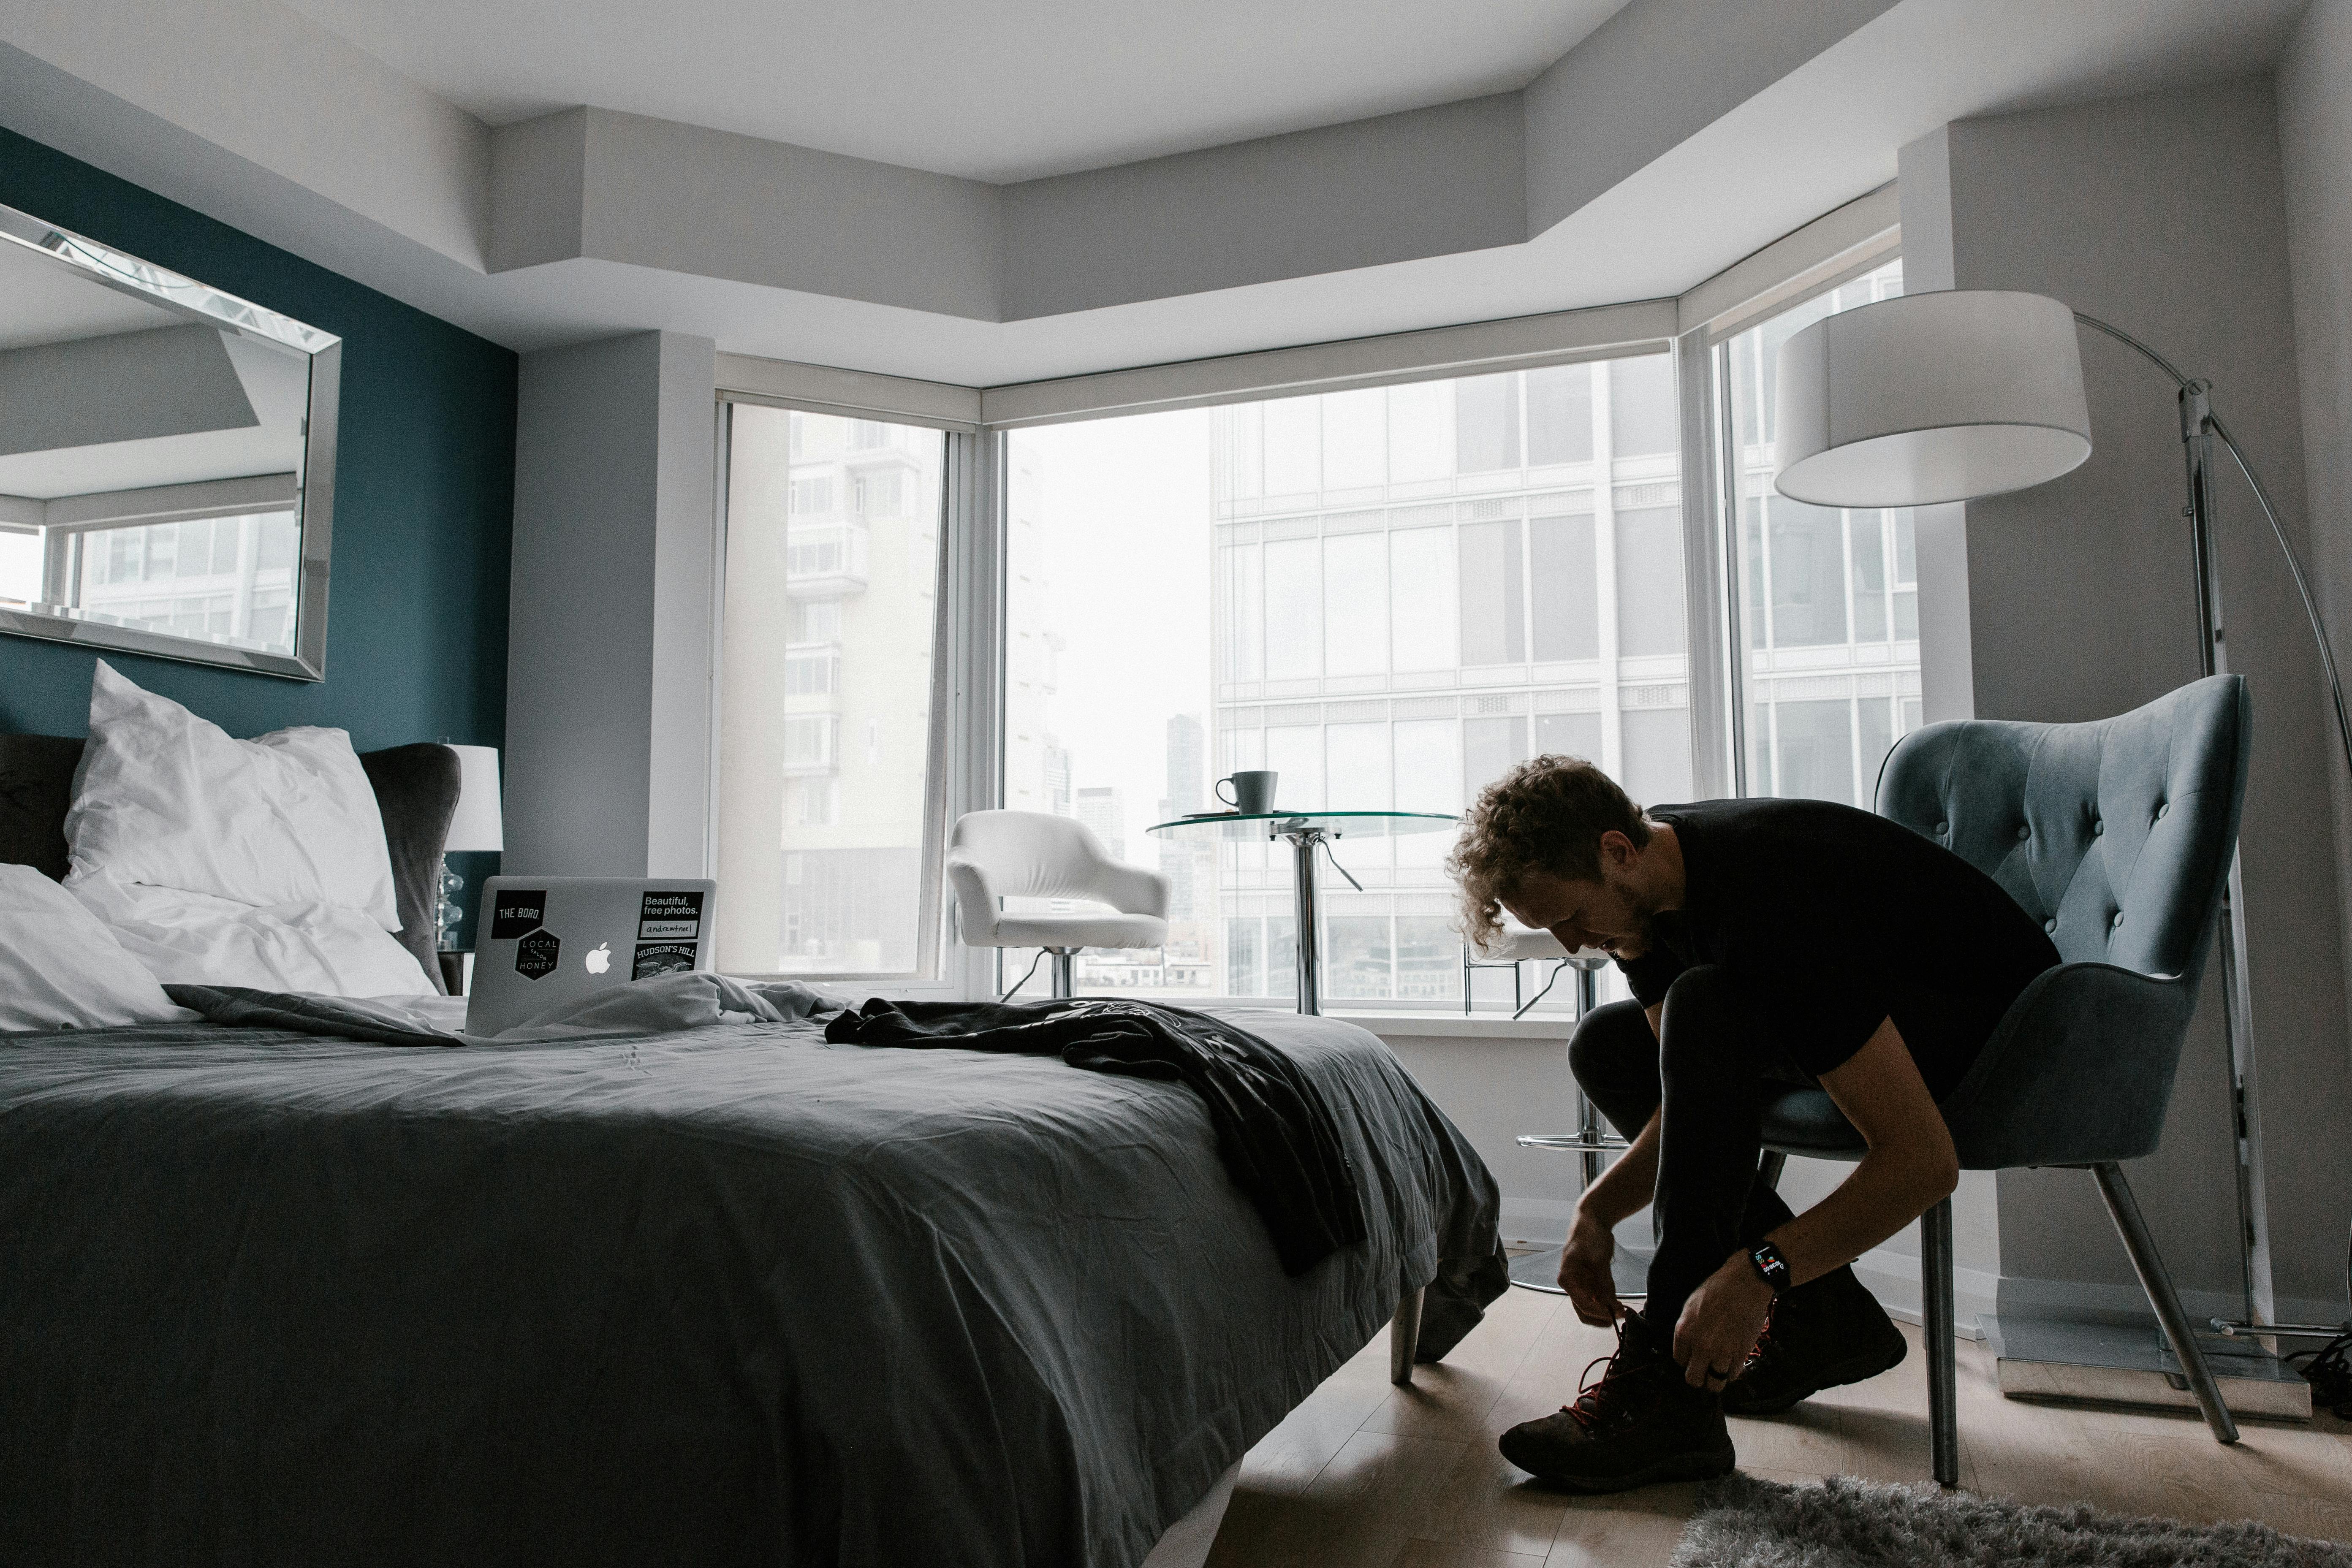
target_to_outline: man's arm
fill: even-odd
[[[1845,1180],[1822,1202],[1769,1233],[1799,1285],[1853,1260],[1952,1192],[1959,1167],[1948,1128],[1890,1018],[1852,1059],[1822,1077],[1821,1085],[1864,1138],[1869,1150]],[[1692,1385],[1710,1387],[1709,1371],[1727,1369],[1734,1375],[1760,1331],[1772,1294],[1743,1251],[1737,1251],[1689,1299],[1675,1331],[1675,1353]]]
[[[1794,1283],[1802,1283],[1852,1261],[1894,1234],[1955,1190],[1959,1167],[1949,1131],[1890,1018],[1854,1057],[1821,1078],[1822,1086],[1868,1145],[1868,1152],[1843,1182],[1818,1205],[1778,1228],[1769,1236],[1790,1265]]]
[[[1651,1202],[1654,1192],[1662,1113],[1654,1113],[1641,1132],[1580,1197],[1562,1253],[1559,1281],[1581,1321],[1602,1327],[1612,1323],[1622,1310],[1612,1283],[1613,1227]],[[1663,1003],[1644,1009],[1654,1036],[1660,1029]]]

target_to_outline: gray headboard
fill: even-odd
[[[461,785],[457,754],[444,745],[419,743],[361,754],[360,760],[373,787],[385,829],[403,930],[396,938],[414,955],[437,991],[442,988],[436,949],[436,910],[441,855]],[[0,734],[0,861],[31,865],[55,880],[62,880],[69,866],[64,827],[75,772],[85,743],[78,738]]]

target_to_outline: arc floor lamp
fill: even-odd
[[[1779,492],[1799,502],[1842,507],[1915,507],[1985,498],[2041,485],[2074,469],[2092,454],[2077,325],[2124,343],[2157,367],[2176,385],[2185,454],[2190,543],[2203,674],[2228,673],[2228,653],[2214,541],[2217,440],[2244,476],[2283,553],[2316,640],[2347,768],[2352,766],[2352,722],[2326,631],[2300,562],[2261,478],[2210,402],[2210,382],[2191,378],[2139,339],[2046,297],[2019,292],[1952,290],[1891,298],[1831,316],[1794,335],[1780,350],[1776,393]],[[2329,1338],[2342,1328],[2277,1323],[2272,1287],[2242,878],[2234,855],[2222,909],[2220,949],[2236,1153],[2243,1315],[2211,1322],[2226,1336]]]

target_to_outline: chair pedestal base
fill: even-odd
[[[1556,1247],[1515,1256],[1508,1265],[1513,1285],[1539,1292],[1565,1295],[1557,1282],[1562,1249]],[[1612,1260],[1612,1274],[1620,1299],[1637,1305],[1645,1298],[1648,1256],[1621,1244]]]

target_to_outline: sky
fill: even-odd
[[[1038,462],[1051,628],[1066,640],[1050,726],[1072,756],[1073,789],[1110,786],[1121,790],[1129,862],[1156,864],[1154,843],[1145,833],[1166,790],[1165,725],[1175,713],[1211,717],[1211,412],[1185,410],[1017,431],[1012,441]]]

